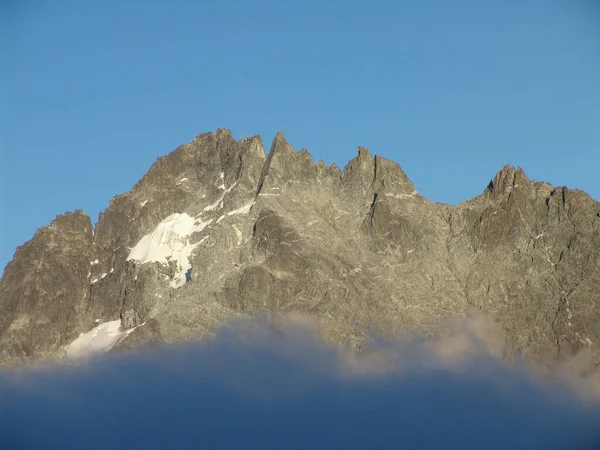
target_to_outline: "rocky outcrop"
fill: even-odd
[[[120,318],[123,331],[129,330],[113,349],[118,352],[147,342],[167,343],[208,334],[233,317],[302,313],[314,316],[330,339],[354,347],[362,347],[369,335],[394,336],[399,333],[440,334],[448,325],[449,319],[476,311],[494,319],[506,330],[505,358],[524,355],[548,366],[585,350],[590,356],[590,369],[600,361],[600,204],[582,192],[529,180],[522,169],[506,166],[499,171],[480,196],[456,206],[433,203],[422,197],[399,165],[359,147],[357,155],[343,170],[314,161],[306,150],[295,151],[279,132],[267,154],[259,136],[236,141],[227,129],[201,135],[156,162],[130,192],[113,198],[93,230],[89,219],[81,211],[61,216],[18,250],[0,282],[0,357],[5,363],[61,354],[72,339],[104,322]]]
[[[89,279],[93,250],[93,229],[89,217],[81,211],[59,215],[49,226],[40,228],[29,242],[18,248],[12,261],[8,263],[0,283],[0,359],[7,360],[14,358],[20,360],[52,354],[75,338],[79,329],[85,326],[85,314],[86,304],[90,299],[90,284]]]

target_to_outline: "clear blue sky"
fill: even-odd
[[[585,190],[600,200],[600,3],[593,0],[501,1],[395,1],[391,2],[314,1],[81,1],[5,0],[0,3],[1,149],[0,269],[11,258],[16,246],[31,238],[35,230],[66,210],[83,209],[95,220],[113,195],[129,190],[157,158],[200,133],[226,126],[238,138],[259,133],[268,145],[279,128],[297,149],[306,147],[314,157],[343,166],[361,145],[400,163],[422,194],[435,201],[456,203],[481,193],[490,179],[506,162],[522,166],[531,178]]]

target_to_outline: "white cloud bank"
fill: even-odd
[[[438,341],[383,343],[362,354],[348,352],[321,340],[315,322],[303,316],[292,316],[275,325],[262,320],[235,322],[223,328],[211,339],[172,346],[138,354],[107,356],[84,365],[0,373],[0,448],[69,449],[143,448],[147,450],[169,448],[355,449],[374,448],[431,449],[597,449],[600,444],[600,410],[596,401],[585,401],[563,385],[533,379],[524,368],[507,367],[496,358],[499,342],[485,321],[464,322],[456,331]]]

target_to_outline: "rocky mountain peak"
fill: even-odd
[[[296,151],[291,147],[282,131],[278,131],[272,142],[270,153],[274,155],[277,154],[290,154]]]
[[[372,156],[370,150],[365,147],[361,146],[358,146],[358,153],[357,158],[359,161],[363,161],[367,162],[372,160]]]
[[[0,362],[9,363],[82,354],[88,349],[126,349],[142,343],[163,343],[204,336],[234,317],[299,313],[314,316],[328,339],[359,349],[367,343],[367,330],[386,338],[409,332],[433,337],[445,329],[447,322],[476,310],[500,323],[506,332],[504,355],[509,359],[522,354],[548,366],[584,351],[590,352],[590,367],[600,362],[600,303],[597,295],[600,277],[600,205],[584,193],[529,180],[522,169],[507,165],[499,171],[481,196],[455,206],[432,203],[420,196],[401,166],[362,147],[341,172],[335,164],[315,163],[307,150],[295,151],[280,132],[275,136],[268,154],[259,135],[237,140],[228,129],[196,135],[195,139],[156,161],[130,191],[113,198],[94,229],[83,211],[60,215],[50,226],[41,228],[30,241],[19,248],[0,281]],[[102,345],[89,344],[96,337]]]
[[[381,189],[385,188],[387,194],[393,195],[408,196],[416,195],[416,190],[414,185],[409,179],[398,163],[377,155],[374,157],[374,175],[372,185],[373,190],[377,192]]]
[[[525,173],[521,167],[516,168],[508,164],[506,164],[501,170],[497,172],[495,179],[491,180],[487,188],[487,192],[495,199],[510,192],[515,187],[523,186],[524,187],[528,186],[530,182]]]
[[[372,196],[383,189],[387,195],[408,196],[416,195],[416,190],[414,186],[402,169],[399,164],[390,160],[377,155],[373,157],[368,149],[359,146],[357,156],[348,163],[345,167],[342,174],[342,179],[346,189],[355,193],[361,193],[367,197]]]

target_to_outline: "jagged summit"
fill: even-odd
[[[273,139],[272,143],[271,152],[281,151],[285,152],[286,151],[294,151],[292,147],[288,142],[285,137],[282,131],[279,130]]]
[[[510,191],[515,187],[525,186],[530,183],[530,181],[521,167],[516,168],[508,164],[506,164],[496,175],[494,179],[490,181],[486,191],[490,193],[493,198],[496,198]]]
[[[521,354],[550,365],[584,350],[591,352],[590,365],[598,361],[600,306],[597,294],[600,283],[600,205],[584,193],[529,180],[521,169],[507,165],[498,172],[481,196],[456,206],[433,203],[420,196],[401,166],[362,147],[343,169],[314,160],[306,149],[296,151],[279,131],[267,152],[259,135],[236,140],[227,128],[202,134],[156,161],[130,191],[113,198],[93,229],[90,219],[81,211],[61,215],[18,249],[0,281],[0,361],[9,364],[42,358],[79,357],[87,352],[132,348],[141,343],[165,343],[207,335],[231,318],[300,313],[315,317],[329,339],[358,349],[366,343],[367,330],[388,337],[408,332],[431,336],[443,331],[448,321],[476,310],[500,323],[506,331],[505,358]]]

